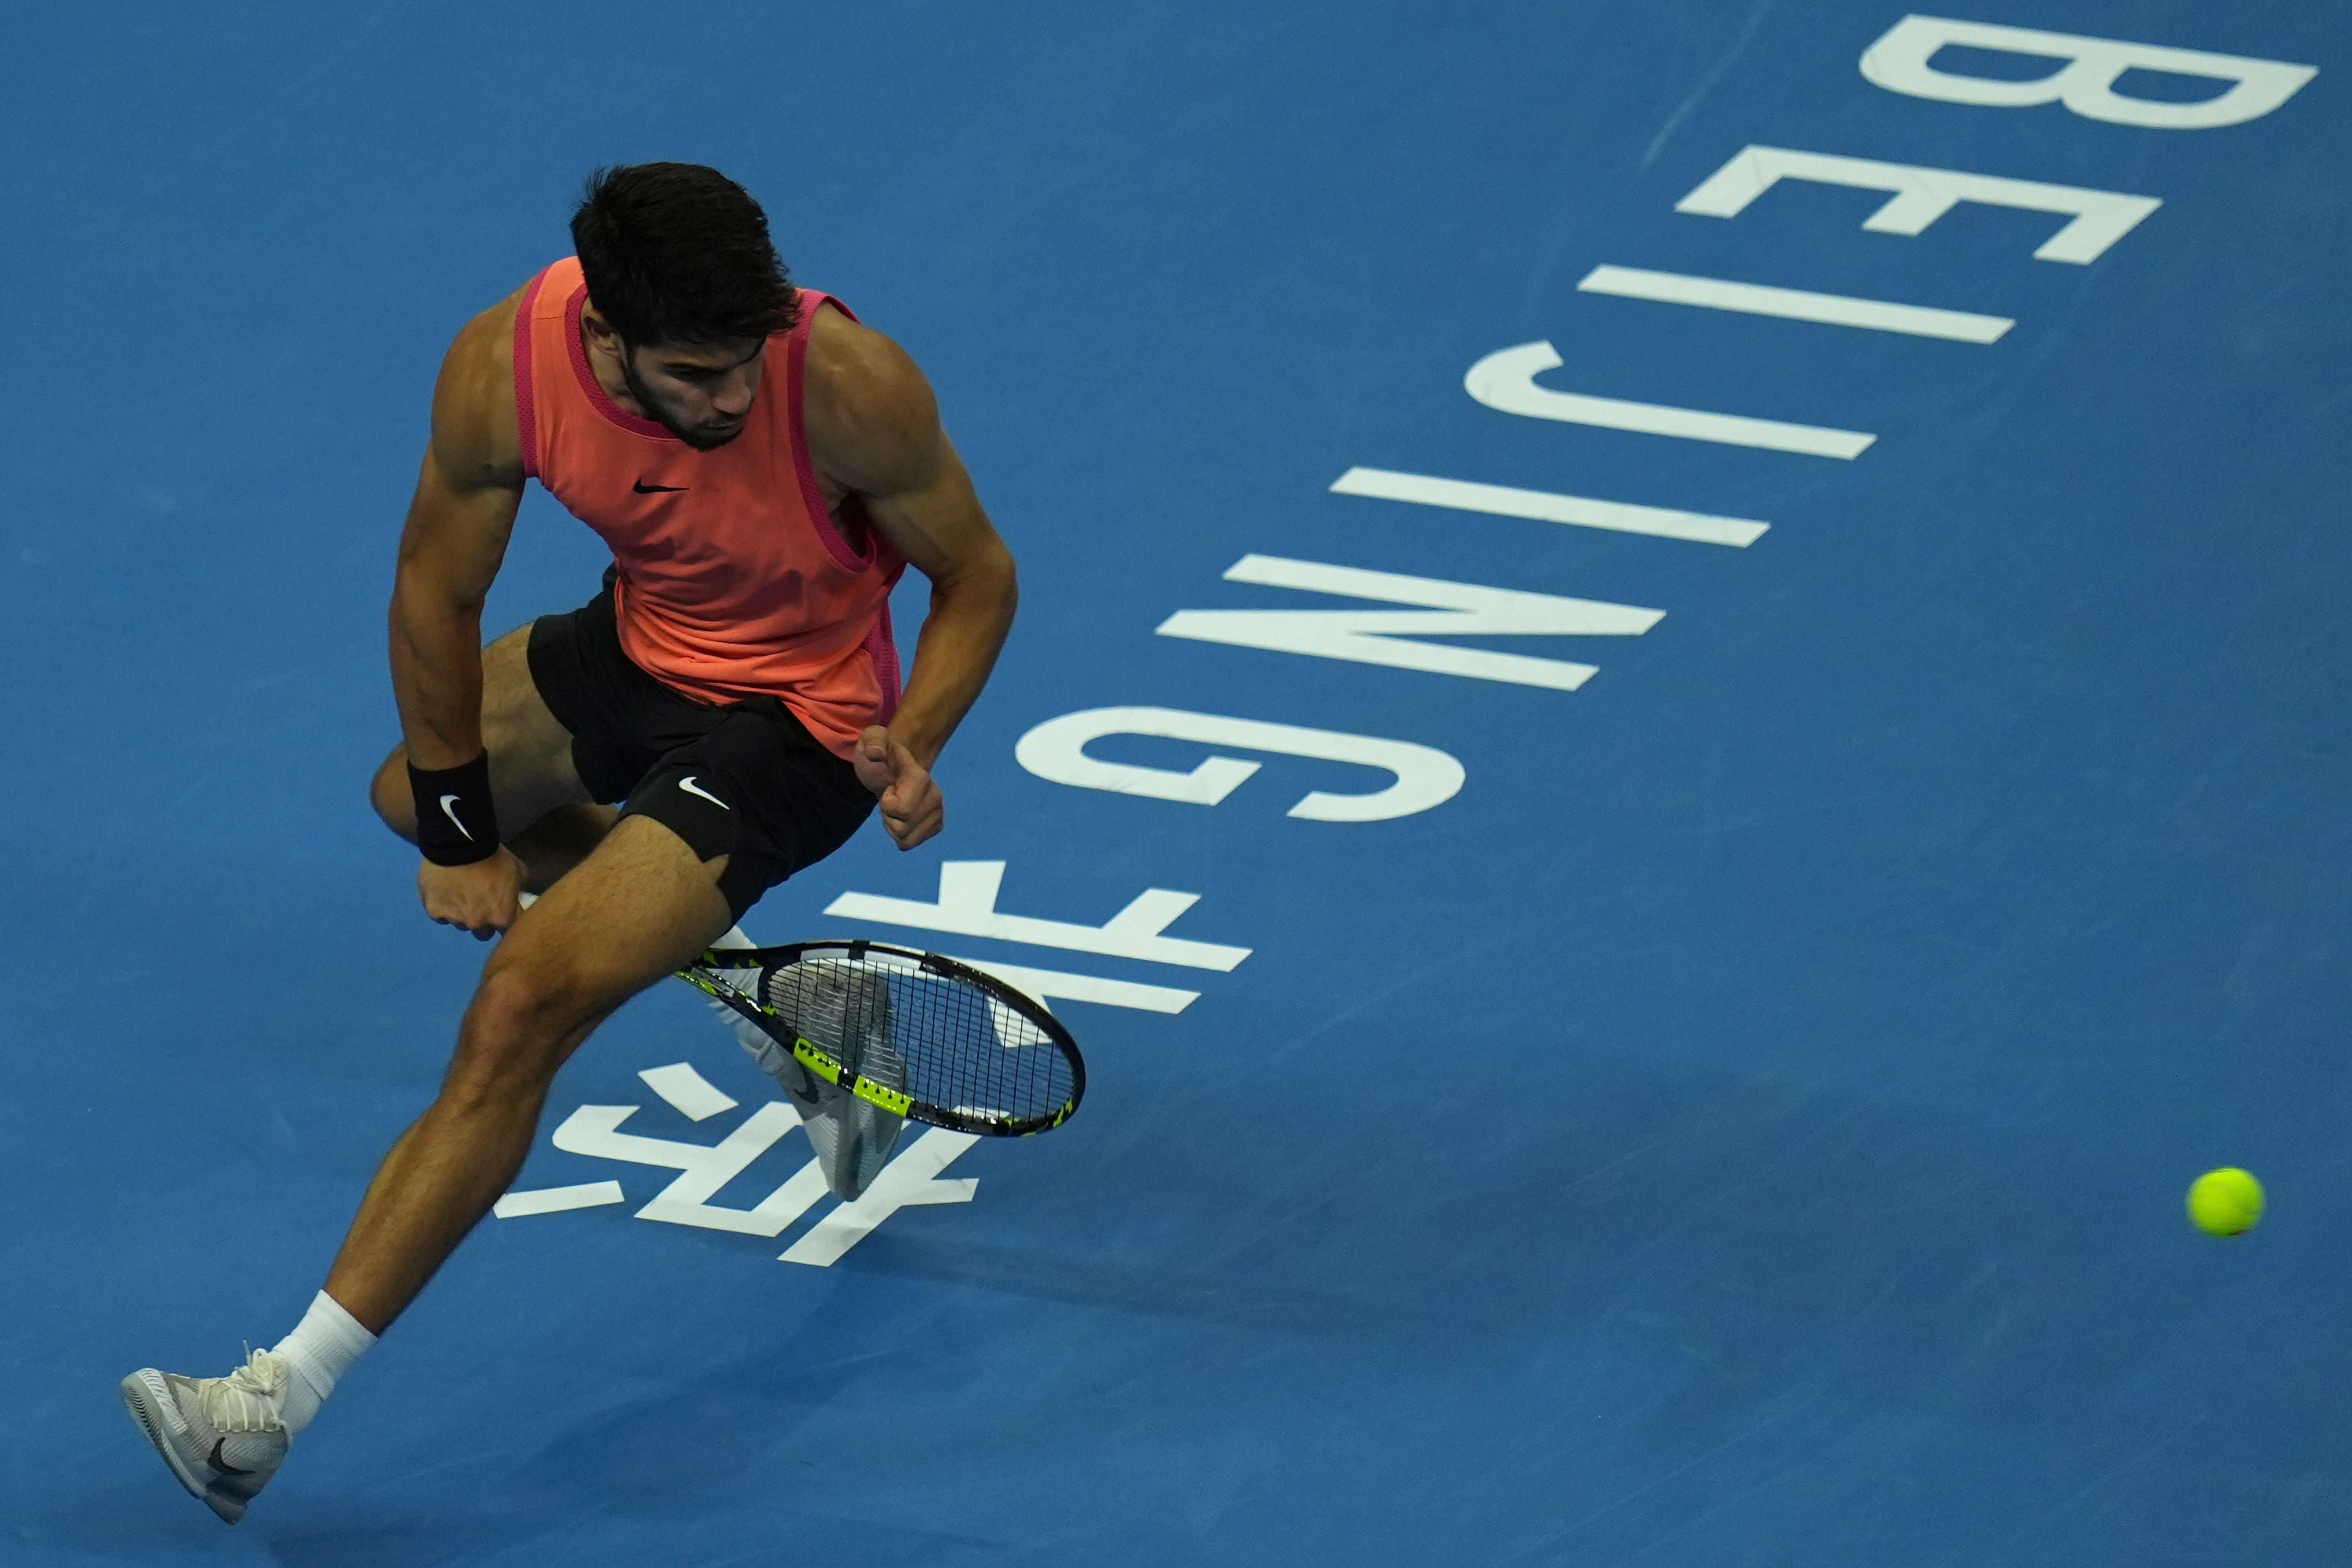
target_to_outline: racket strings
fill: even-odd
[[[1076,1087],[1072,1068],[1047,1030],[977,985],[908,964],[847,959],[805,958],[767,973],[761,995],[780,1019],[848,1069],[929,1105],[993,1120],[1024,1121],[1050,1113],[1067,1103]]]

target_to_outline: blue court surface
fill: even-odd
[[[6,1564],[996,1564],[2292,1565],[2352,1561],[2352,22],[2324,4],[2016,0],[1967,21],[2120,42],[2066,64],[1860,0],[631,7],[20,6],[3,18],[6,484],[0,495],[0,1127]],[[1024,575],[1023,616],[997,677],[942,763],[949,832],[903,856],[873,826],[746,919],[761,941],[859,932],[1027,971],[1087,1047],[1091,1091],[1068,1127],[1030,1141],[913,1140],[868,1212],[760,1210],[808,1158],[802,1134],[735,1140],[771,1087],[682,985],[633,1002],[565,1069],[518,1193],[348,1379],[244,1524],[226,1530],[173,1484],[115,1399],[134,1366],[216,1374],[295,1322],[383,1150],[432,1095],[483,950],[425,920],[364,783],[396,735],[382,626],[436,364],[457,326],[569,247],[563,223],[591,167],[654,157],[715,163],[762,199],[796,279],[836,292],[917,356]],[[495,632],[593,593],[599,544],[534,489],[488,616]],[[2268,1184],[2263,1226],[2224,1242],[2187,1224],[2189,1181],[2231,1163]],[[2067,68],[2078,103],[1980,101]]]

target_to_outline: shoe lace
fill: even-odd
[[[283,1429],[283,1395],[291,1370],[284,1359],[268,1351],[249,1351],[247,1363],[225,1377],[203,1382],[199,1398],[202,1415],[215,1430],[222,1433],[267,1432]]]

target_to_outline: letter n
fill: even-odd
[[[1639,636],[1663,618],[1663,611],[1254,554],[1244,557],[1223,575],[1229,581],[1419,606],[1410,610],[1185,610],[1156,627],[1159,635],[1522,685],[1573,691],[1596,672],[1595,667],[1569,661],[1419,641],[1423,637],[1568,636]]]

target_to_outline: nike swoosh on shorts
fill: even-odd
[[[687,775],[679,780],[677,787],[686,792],[698,796],[709,801],[723,809],[731,809],[727,803],[704,789],[698,787],[696,781],[697,775]]]

